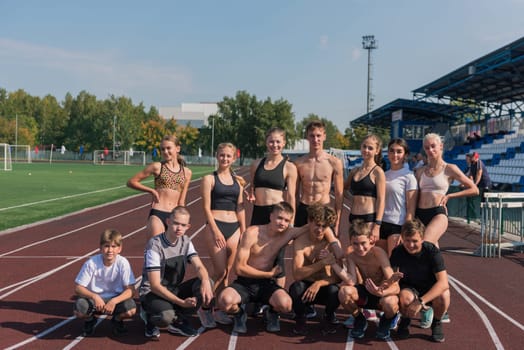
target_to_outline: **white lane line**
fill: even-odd
[[[485,314],[475,302],[452,280],[448,281],[455,289],[464,299],[477,313],[481,319],[485,326],[497,350],[504,350],[504,347],[501,342],[496,332],[488,318]]]
[[[84,336],[80,335],[81,336],[77,336],[73,341],[63,348],[64,350],[68,350],[73,348],[74,347],[81,341],[85,338]],[[107,318],[107,315],[103,315],[97,318],[97,322],[94,327],[94,329],[105,319]]]
[[[187,338],[187,340],[185,341],[177,347],[177,350],[182,350],[186,349],[190,345],[206,330],[204,327],[200,327],[198,330],[198,334],[196,336]]]
[[[348,329],[347,337],[346,339],[345,350],[352,350],[354,346],[354,340],[351,336],[351,329]]]
[[[42,332],[37,334],[36,335],[16,344],[13,345],[7,348],[4,349],[7,350],[13,350],[18,348],[27,344],[43,337],[57,329],[77,318],[74,316],[69,317],[69,318],[62,321],[54,326],[49,328]]]
[[[39,241],[37,241],[19,248],[0,254],[0,258],[31,247],[51,241],[77,232],[82,230],[99,224],[119,217],[128,214],[132,212],[143,208],[151,204],[146,204],[115,215],[106,218],[92,223],[78,228],[46,239]]]
[[[8,207],[0,208],[0,212],[3,211],[19,208],[42,204],[57,201],[79,197],[93,194],[105,192],[114,190],[127,187],[124,185],[115,187],[103,189],[94,191],[81,193],[65,196],[53,198],[48,199],[34,202],[26,203],[14,206]]]
[[[489,307],[511,323],[517,327],[521,330],[524,331],[524,325],[520,323],[516,320],[511,317],[495,306],[479,294],[461,282],[455,278],[451,276],[448,275],[448,278],[453,282],[460,286],[472,294]]]

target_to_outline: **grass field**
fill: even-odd
[[[96,166],[90,163],[86,164],[72,163],[43,163],[21,164],[13,164],[13,171],[0,171],[0,231],[77,211],[140,193],[126,187],[127,180],[144,167],[141,166],[124,166],[116,165]],[[193,180],[211,172],[212,168],[208,166],[191,166],[193,173]],[[143,182],[147,185],[152,185],[153,181],[152,177]]]

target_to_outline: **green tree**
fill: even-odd
[[[343,149],[348,146],[348,142],[344,140],[344,135],[341,134],[336,125],[332,122],[325,118],[320,117],[315,114],[310,114],[301,121],[297,123],[295,130],[296,130],[297,135],[301,135],[305,139],[305,129],[307,124],[312,121],[316,120],[320,120],[325,124],[326,134],[326,140],[324,143],[324,148],[328,149],[332,147],[335,148]]]
[[[209,118],[209,123],[213,123],[214,118],[215,143],[214,147],[221,142],[233,142],[241,151],[241,164],[245,158],[256,158],[261,156],[265,151],[265,134],[267,130],[274,126],[282,127],[283,129],[291,131],[291,137],[294,137],[293,127],[294,121],[294,116],[292,112],[292,106],[287,101],[280,99],[275,102],[268,98],[264,101],[257,100],[256,96],[248,94],[246,91],[239,91],[234,98],[224,97],[223,101],[218,103],[219,109],[218,115]]]

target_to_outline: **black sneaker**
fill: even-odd
[[[278,313],[275,312],[269,308],[267,308],[265,312],[266,331],[269,332],[279,332],[280,330],[280,326],[279,317]]]
[[[334,313],[325,314],[324,316],[324,320],[329,323],[333,325],[338,325],[340,322],[336,316],[337,315],[333,312]]]
[[[334,324],[333,319],[332,319],[328,317],[324,317],[321,323],[321,334],[324,336],[331,334],[335,334],[337,331],[338,326],[338,322]]]
[[[405,339],[409,338],[410,333],[409,331],[409,327],[411,320],[410,318],[402,317],[401,318],[398,325],[397,332],[396,332],[399,339]]]
[[[359,339],[363,338],[367,329],[368,324],[365,316],[361,313],[359,313],[355,318],[355,320],[353,328],[351,331],[351,336],[354,338]]]
[[[144,333],[146,338],[147,338],[154,341],[158,341],[160,337],[160,332],[159,328],[155,326],[151,323],[148,323],[146,326],[145,333]]]
[[[247,318],[247,314],[245,310],[243,304],[239,309],[239,311],[235,314],[234,315],[234,320],[233,331],[237,333],[247,333],[247,324],[246,326]]]
[[[82,335],[85,336],[90,336],[94,333],[94,329],[96,325],[97,321],[98,320],[94,317],[90,317],[92,318],[86,320],[84,323],[82,331]]]
[[[179,334],[188,337],[193,337],[197,335],[198,334],[198,330],[194,329],[189,323],[187,320],[179,320],[181,321],[176,321],[172,323],[168,326],[168,332],[174,334]]]
[[[442,323],[441,320],[438,320],[434,319],[431,325],[432,334],[431,337],[434,342],[440,342],[438,343],[444,342],[445,339],[442,327]]]
[[[306,313],[306,318],[311,319],[311,318],[315,318],[317,315],[316,309],[315,309],[314,305],[310,304],[308,304],[307,306],[306,304],[305,315]]]
[[[127,333],[128,329],[127,328],[122,320],[117,320],[114,316],[111,320],[112,326],[112,334],[116,336],[119,336],[123,334]]]
[[[306,324],[306,317],[304,316],[300,317],[296,317],[295,322],[296,322],[294,327],[293,329],[293,333],[295,334],[304,336],[308,334],[308,332]]]
[[[382,315],[379,322],[376,333],[375,337],[381,340],[385,340],[390,337],[390,329],[393,318],[386,318],[385,315]]]

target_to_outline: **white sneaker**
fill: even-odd
[[[233,323],[233,322],[232,318],[227,315],[224,311],[219,310],[215,310],[213,313],[213,317],[215,321],[223,325],[228,325]]]
[[[211,309],[207,309],[199,308],[197,312],[197,314],[203,327],[207,329],[215,328],[217,326],[215,321],[213,317]]]

